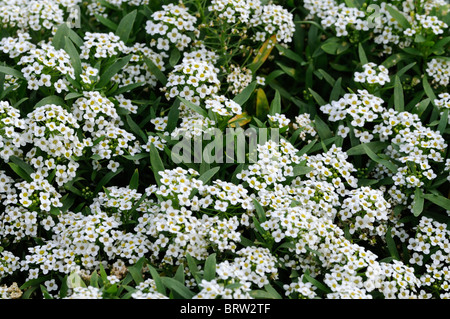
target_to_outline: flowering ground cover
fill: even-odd
[[[450,298],[450,156],[448,151],[450,95],[450,5],[443,0],[372,1],[368,0],[178,0],[0,0],[0,298],[97,299],[213,299],[217,298],[332,299],[439,299]]]

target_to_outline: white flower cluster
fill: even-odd
[[[25,65],[21,71],[28,84],[27,88],[31,90],[37,90],[41,87],[53,87],[61,93],[61,90],[68,91],[68,86],[69,82],[62,76],[66,75],[75,80],[75,73],[71,63],[69,55],[63,50],[56,50],[50,43],[41,43],[40,48],[31,48],[25,56],[24,54],[18,63],[18,65]],[[58,76],[51,76],[57,71]]]
[[[238,115],[242,113],[242,109],[240,105],[232,100],[222,95],[213,95],[205,101],[205,105],[206,109],[211,109],[211,111],[221,116],[229,116]]]
[[[288,126],[291,121],[287,118],[285,114],[281,114],[277,113],[272,115],[267,115],[271,123],[276,127],[282,128],[286,126]]]
[[[390,209],[391,205],[383,197],[383,192],[380,190],[372,189],[369,187],[362,187],[357,189],[349,191],[347,196],[344,200],[341,208],[338,213],[339,219],[345,223],[349,224],[349,232],[352,234],[357,233],[359,239],[369,241],[374,237],[384,238],[387,230],[387,221],[393,216],[393,212]]]
[[[236,175],[239,179],[247,183],[249,187],[258,191],[273,186],[275,182],[284,182],[288,176],[294,176],[293,164],[300,164],[300,157],[296,155],[296,150],[291,143],[283,139],[281,139],[279,144],[270,140],[262,145],[257,145],[257,162],[251,165],[246,169]]]
[[[426,269],[425,273],[419,277],[420,281],[423,286],[438,286],[445,291],[441,293],[441,298],[448,298],[450,295],[450,275],[448,269],[449,265],[448,261],[450,252],[449,231],[446,224],[439,222],[427,217],[421,217],[419,223],[415,228],[416,233],[415,236],[410,238],[408,242],[408,249],[412,252],[411,257],[409,262],[413,265],[421,266],[425,265]]]
[[[292,125],[294,130],[301,130],[299,136],[300,140],[307,141],[307,137],[311,138],[315,137],[317,135],[317,131],[313,125],[310,114],[306,113],[299,115],[295,117],[295,122],[292,123]]]
[[[33,1],[23,0],[16,0],[12,1],[0,1],[0,22],[6,27],[17,27],[25,31],[30,29],[34,31],[51,30],[51,31],[65,21],[64,18],[67,8],[61,9],[58,1],[52,0]]]
[[[449,85],[450,81],[450,61],[445,59],[438,58],[434,58],[427,63],[426,71],[428,76],[432,79],[432,83],[441,86],[445,87]]]
[[[167,82],[163,90],[167,99],[172,99],[179,96],[195,104],[199,105],[201,101],[219,92],[220,81],[218,79],[218,69],[208,61],[192,59],[188,57],[183,59],[182,62],[174,67],[172,72],[169,74]]]
[[[229,90],[235,95],[239,94],[244,89],[250,84],[253,78],[253,75],[251,70],[247,68],[244,69],[234,64],[230,66],[230,70],[227,74],[226,80],[229,85]]]
[[[188,32],[199,32],[195,27],[197,20],[195,16],[191,15],[185,7],[180,5],[169,4],[162,6],[163,10],[154,12],[152,15],[152,19],[147,21],[145,29],[147,33],[153,36],[159,36],[151,42],[151,46],[155,46],[158,51],[168,51],[172,45],[182,51],[186,49],[192,41],[192,38],[187,35]]]
[[[10,252],[5,250],[1,251],[0,252],[0,279],[1,279],[11,274],[15,271],[17,270],[17,269],[19,258],[15,256]]]
[[[20,148],[22,146],[26,144],[22,138],[22,132],[26,127],[25,121],[20,118],[20,112],[15,108],[11,106],[8,102],[4,101],[0,101],[0,156],[5,162],[9,161],[10,156],[14,155],[20,157],[23,152]]]
[[[352,127],[356,128],[355,133],[362,143],[370,142],[373,138],[373,134],[370,133],[370,130],[364,130],[364,126],[368,123],[374,122],[382,114],[387,110],[381,105],[385,102],[382,99],[371,94],[366,90],[358,90],[358,94],[349,93],[345,94],[342,98],[337,101],[333,101],[320,107],[321,111],[329,115],[328,119],[334,122],[346,119]],[[342,126],[338,130],[338,134],[344,138],[345,138],[350,130],[348,126]]]
[[[389,74],[388,73],[388,69],[382,65],[377,65],[374,63],[370,62],[362,66],[364,70],[363,72],[354,72],[354,81],[357,82],[363,83],[384,85],[386,83],[390,82]]]
[[[422,186],[425,180],[432,180],[437,176],[431,167],[432,163],[444,162],[442,152],[447,148],[447,143],[440,133],[432,130],[428,127],[423,126],[417,114],[413,114],[408,112],[397,112],[391,109],[382,115],[383,122],[375,126],[373,132],[378,133],[380,141],[387,141],[388,139],[392,142],[385,150],[386,154],[404,164],[393,176],[395,185],[402,185],[408,187],[418,187]]]

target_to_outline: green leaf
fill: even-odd
[[[306,271],[303,275],[303,278],[307,280],[309,282],[315,286],[320,290],[326,293],[331,293],[331,290],[326,286],[314,278],[309,275],[309,270],[307,274]]]
[[[389,161],[381,158],[373,152],[370,148],[370,147],[365,144],[360,144],[364,146],[363,147],[367,155],[374,161],[384,166],[390,170],[394,173],[396,173],[398,169],[396,165]]]
[[[205,110],[201,107],[179,96],[178,95],[178,99],[187,107],[189,107],[189,108],[203,116],[203,117],[208,118],[208,114],[206,110]]]
[[[181,54],[179,50],[176,47],[172,49],[169,60],[169,64],[173,67],[178,64],[179,61],[181,57]]]
[[[146,83],[142,82],[139,82],[135,83],[129,84],[125,86],[123,86],[119,88],[115,91],[114,90],[114,95],[116,96],[121,94],[124,93],[128,92],[136,88],[143,86]]]
[[[7,74],[7,75],[11,75],[20,79],[25,79],[22,73],[19,71],[15,69],[5,66],[0,66],[0,73]]]
[[[10,156],[9,159],[14,163],[20,167],[23,171],[29,175],[31,175],[33,172],[34,174],[34,169],[28,164],[21,159],[16,156]]]
[[[428,200],[441,207],[447,210],[450,208],[450,199],[447,198],[441,195],[433,194],[424,194],[423,197]]]
[[[404,100],[403,89],[402,84],[398,75],[395,76],[394,96],[394,106],[396,111],[399,112],[403,112],[404,110]]]
[[[359,42],[358,47],[358,53],[361,64],[363,65],[368,63],[368,60],[363,47],[361,42],[360,44]]]
[[[131,54],[117,61],[106,69],[100,77],[99,81],[96,85],[97,88],[102,88],[106,86],[112,77],[118,73],[121,69],[127,65],[130,60],[132,56]]]
[[[196,280],[197,284],[201,284],[201,280],[198,269],[197,264],[193,257],[188,253],[187,252],[186,257],[189,269],[191,274],[194,278]]]
[[[98,14],[94,14],[94,15],[98,21],[110,29],[115,32],[117,29],[118,27],[119,26],[110,20]]]
[[[214,253],[207,257],[207,258],[205,262],[204,271],[204,278],[206,281],[210,281],[214,279],[215,279],[216,273],[216,254]]]
[[[180,100],[178,99],[176,99],[172,105],[170,109],[168,114],[168,118],[167,122],[166,131],[171,132],[176,128],[179,118],[179,110]]]
[[[260,222],[264,222],[268,219],[266,219],[266,214],[263,208],[259,202],[255,199],[253,199],[253,203],[255,207],[256,214]]]
[[[400,26],[404,29],[410,28],[411,26],[409,22],[403,14],[399,12],[396,8],[388,4],[387,3],[386,8],[387,10],[392,17],[398,22]]]
[[[322,140],[325,140],[332,137],[333,135],[332,131],[330,129],[326,123],[317,115],[316,115],[314,119],[314,124],[319,135]]]
[[[160,69],[153,61],[146,57],[144,57],[144,61],[147,66],[152,74],[157,78],[160,83],[164,86],[167,84],[167,79],[165,75]]]
[[[332,37],[334,38],[330,38],[324,42],[321,46],[321,49],[325,52],[332,55],[338,55],[344,52],[348,49],[350,48],[350,42],[344,40],[344,41],[336,37]]]
[[[282,55],[290,59],[303,65],[305,62],[303,58],[300,55],[293,51],[280,45],[281,44],[276,44],[276,47],[280,53]]]
[[[12,162],[8,162],[8,164],[15,173],[23,179],[27,181],[28,182],[32,182],[33,180],[28,173],[27,173],[18,165]]]
[[[34,106],[35,109],[45,105],[53,104],[61,106],[65,106],[65,102],[64,101],[61,97],[54,95],[50,96],[45,97],[37,103]]]
[[[137,168],[136,168],[134,173],[131,178],[129,186],[130,189],[134,189],[137,190],[139,185],[139,172]]]
[[[154,281],[155,281],[156,289],[158,292],[164,295],[166,295],[166,290],[161,278],[156,270],[156,269],[149,265],[148,265],[150,273]]]
[[[265,285],[264,287],[269,294],[270,294],[273,299],[283,299],[281,295],[269,284]]]
[[[423,76],[422,83],[423,87],[426,94],[430,99],[432,104],[434,105],[434,101],[436,98],[436,96],[428,81],[428,77],[426,74]]]
[[[441,114],[441,119],[439,120],[438,131],[443,135],[447,126],[448,122],[449,114],[449,108],[445,109],[444,110]]]
[[[263,290],[253,290],[249,292],[250,296],[254,298],[255,299],[276,299],[270,292]]]
[[[280,114],[281,112],[281,96],[279,91],[277,90],[276,89],[274,98],[272,101],[270,105],[269,114],[271,115],[275,115],[276,113]]]
[[[80,56],[72,41],[69,37],[65,36],[64,35],[65,42],[64,46],[64,50],[66,51],[70,58],[73,69],[74,69],[75,75],[78,78],[82,72],[82,66],[80,58]]]
[[[137,11],[136,9],[124,16],[117,27],[116,31],[116,35],[120,37],[120,38],[125,44],[128,40],[132,30],[137,15]]]
[[[157,185],[161,186],[161,176],[159,173],[160,171],[164,171],[164,166],[162,161],[159,155],[159,153],[155,146],[151,143],[150,146],[150,160],[153,172]]]
[[[319,106],[323,106],[324,105],[328,103],[320,96],[320,95],[310,88],[308,88],[313,97],[319,105]]]
[[[74,99],[85,96],[81,93],[75,92],[71,92],[69,93],[65,96],[64,100],[69,100]]]
[[[266,95],[263,89],[259,87],[256,91],[256,115],[259,119],[263,119],[267,118],[267,114],[269,113],[270,108],[268,100]]]
[[[130,127],[131,130],[137,135],[138,135],[146,142],[148,141],[148,137],[147,136],[142,130],[137,123],[134,122],[130,115],[127,114],[125,117],[126,117],[127,123]]]
[[[388,249],[392,257],[393,257],[398,260],[400,260],[400,257],[397,249],[396,244],[391,234],[391,229],[390,226],[386,233],[386,241]]]
[[[371,142],[357,145],[353,147],[346,151],[346,152],[349,156],[360,155],[366,154],[366,150],[365,147],[369,147],[374,153],[378,153],[380,151],[384,149],[390,144],[389,142],[385,142],[375,141],[376,142]]]
[[[298,176],[307,174],[312,171],[315,170],[313,169],[315,168],[306,166],[298,165],[299,166],[295,166],[293,169],[294,176]]]
[[[256,87],[257,84],[256,81],[253,81],[244,89],[237,95],[232,100],[242,106],[244,105],[244,104],[250,97],[254,91]]]
[[[132,266],[128,268],[129,273],[132,275],[133,279],[137,285],[142,282],[144,281],[142,274],[142,270],[145,262],[146,261],[144,257],[142,257]]]
[[[182,298],[187,299],[192,299],[192,298],[195,294],[188,288],[177,280],[173,278],[165,277],[161,277],[161,280],[164,285],[168,288],[180,295]]]
[[[95,194],[96,194],[114,177],[122,172],[124,168],[123,167],[119,167],[115,172],[111,171],[106,174],[100,181],[97,185],[95,189]]]
[[[422,213],[424,206],[424,199],[422,190],[420,188],[416,188],[415,192],[414,193],[414,204],[412,209],[413,215],[417,217],[418,216]]]

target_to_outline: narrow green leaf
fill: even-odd
[[[28,164],[21,159],[16,156],[10,156],[9,159],[20,167],[23,171],[29,175],[31,175],[33,172],[34,174],[34,169]]]
[[[450,199],[447,198],[441,195],[431,194],[424,194],[423,197],[428,200],[441,207],[447,210],[450,208]]]
[[[253,290],[249,292],[250,296],[254,298],[255,299],[276,299],[271,293],[265,290]]]
[[[318,104],[320,106],[327,104],[327,103],[320,95],[310,88],[309,89],[309,90],[315,100]]]
[[[160,187],[161,183],[161,176],[159,173],[160,171],[164,171],[164,166],[162,161],[159,155],[159,153],[155,146],[152,144],[150,144],[150,160],[152,168],[156,182]]]
[[[169,64],[173,67],[178,64],[179,61],[181,57],[181,54],[178,48],[173,48],[175,49],[172,49],[169,59]]]
[[[384,166],[390,170],[394,173],[396,173],[398,169],[396,165],[389,161],[381,158],[377,155],[365,144],[360,144],[362,145],[366,153],[371,159],[380,164]]]
[[[266,214],[263,208],[259,202],[255,199],[253,199],[253,203],[255,207],[256,214],[260,222],[264,222],[268,219],[266,219]]]
[[[142,256],[133,266],[129,267],[128,266],[128,270],[131,274],[136,284],[137,285],[142,282],[144,281],[142,274],[142,270],[145,262],[145,258],[143,257]]]
[[[117,61],[106,69],[100,77],[99,81],[96,85],[97,88],[102,88],[106,86],[112,77],[118,73],[121,69],[127,65],[130,60],[132,56],[131,54]]]
[[[10,67],[4,66],[0,66],[0,73],[7,74],[7,75],[11,75],[20,79],[25,79],[22,73],[19,71]]]
[[[110,29],[115,32],[117,29],[118,27],[119,26],[110,20],[98,14],[94,14],[94,15],[98,21]]]
[[[50,96],[45,97],[34,105],[34,108],[37,108],[46,105],[53,104],[61,106],[65,106],[64,100],[61,97],[54,95]]]
[[[137,14],[137,10],[133,10],[133,11],[124,16],[117,27],[116,31],[116,35],[120,37],[121,40],[126,44],[128,40],[132,30]]]
[[[279,91],[277,90],[275,90],[275,95],[270,105],[269,114],[271,115],[275,115],[276,113],[281,114],[281,96]]]
[[[331,290],[326,286],[314,278],[309,275],[310,274],[304,273],[303,276],[306,280],[315,286],[320,290],[326,293],[331,293]]]
[[[388,249],[392,257],[393,257],[398,260],[400,260],[400,257],[397,249],[396,244],[391,234],[391,230],[390,226],[388,230],[386,233],[386,241]]]
[[[111,179],[122,172],[124,168],[123,167],[119,167],[115,172],[111,171],[106,174],[100,181],[97,185],[95,189],[95,193],[97,194]]]
[[[250,97],[254,91],[256,87],[257,84],[256,81],[253,81],[244,89],[237,95],[232,100],[242,106],[244,105],[244,104]]]
[[[180,295],[182,298],[187,299],[192,299],[192,298],[195,294],[188,288],[184,285],[175,279],[173,278],[165,277],[161,277],[161,280],[164,285],[168,288]]]
[[[368,60],[366,54],[362,45],[362,43],[359,43],[358,46],[358,53],[361,64],[363,65],[368,63]]]
[[[449,112],[449,108],[445,109],[444,110],[441,114],[441,119],[439,120],[438,131],[443,135],[447,126],[448,122]]]
[[[82,72],[82,66],[80,58],[80,56],[72,41],[69,37],[65,36],[64,35],[65,42],[64,46],[64,50],[66,51],[70,58],[73,69],[74,69],[75,75],[78,78]]]
[[[424,205],[424,199],[422,191],[420,188],[416,188],[415,192],[414,193],[414,204],[412,209],[413,213],[413,215],[417,217],[418,216],[422,213]]]
[[[186,257],[187,261],[190,272],[198,284],[201,283],[201,280],[198,269],[197,264],[193,257],[188,253],[187,252]]]
[[[346,151],[347,154],[351,156],[357,155],[361,155],[366,154],[366,152],[365,147],[369,147],[374,153],[378,153],[380,151],[384,149],[390,144],[389,142],[385,142],[375,141],[376,142],[371,142],[357,145],[353,147]]]
[[[394,96],[394,106],[396,111],[399,112],[403,112],[404,110],[404,97],[402,84],[398,75],[395,76]]]
[[[176,128],[179,118],[179,110],[180,100],[178,99],[176,99],[172,105],[170,109],[168,114],[168,118],[167,122],[166,131],[171,132]]]
[[[156,290],[160,293],[164,295],[166,295],[166,290],[164,285],[160,276],[154,267],[148,265],[150,273],[152,277],[155,282],[156,286]]]
[[[410,28],[411,26],[409,22],[403,14],[399,12],[396,8],[389,4],[387,4],[386,7],[387,10],[392,17],[398,22],[400,26],[404,29]]]
[[[214,253],[207,257],[207,258],[205,262],[204,271],[204,279],[208,281],[215,279],[216,273],[216,254]]]
[[[330,129],[326,123],[317,115],[316,115],[314,119],[314,124],[319,135],[322,140],[325,140],[332,137],[333,135],[332,131]]]
[[[152,74],[157,78],[160,83],[164,86],[167,84],[167,79],[165,75],[158,67],[153,61],[146,57],[144,57],[144,61],[147,66]]]
[[[139,185],[139,172],[137,168],[136,167],[135,171],[132,176],[130,181],[129,188],[137,190]]]
[[[12,162],[8,162],[8,164],[15,173],[22,178],[28,182],[32,182],[33,179],[31,178],[29,174],[28,174],[18,165]]]
[[[273,299],[283,299],[281,295],[269,284],[265,285],[264,287],[268,293],[272,296]]]
[[[201,107],[179,96],[178,95],[178,99],[187,107],[189,107],[189,108],[203,116],[203,117],[208,118],[208,112]]]

